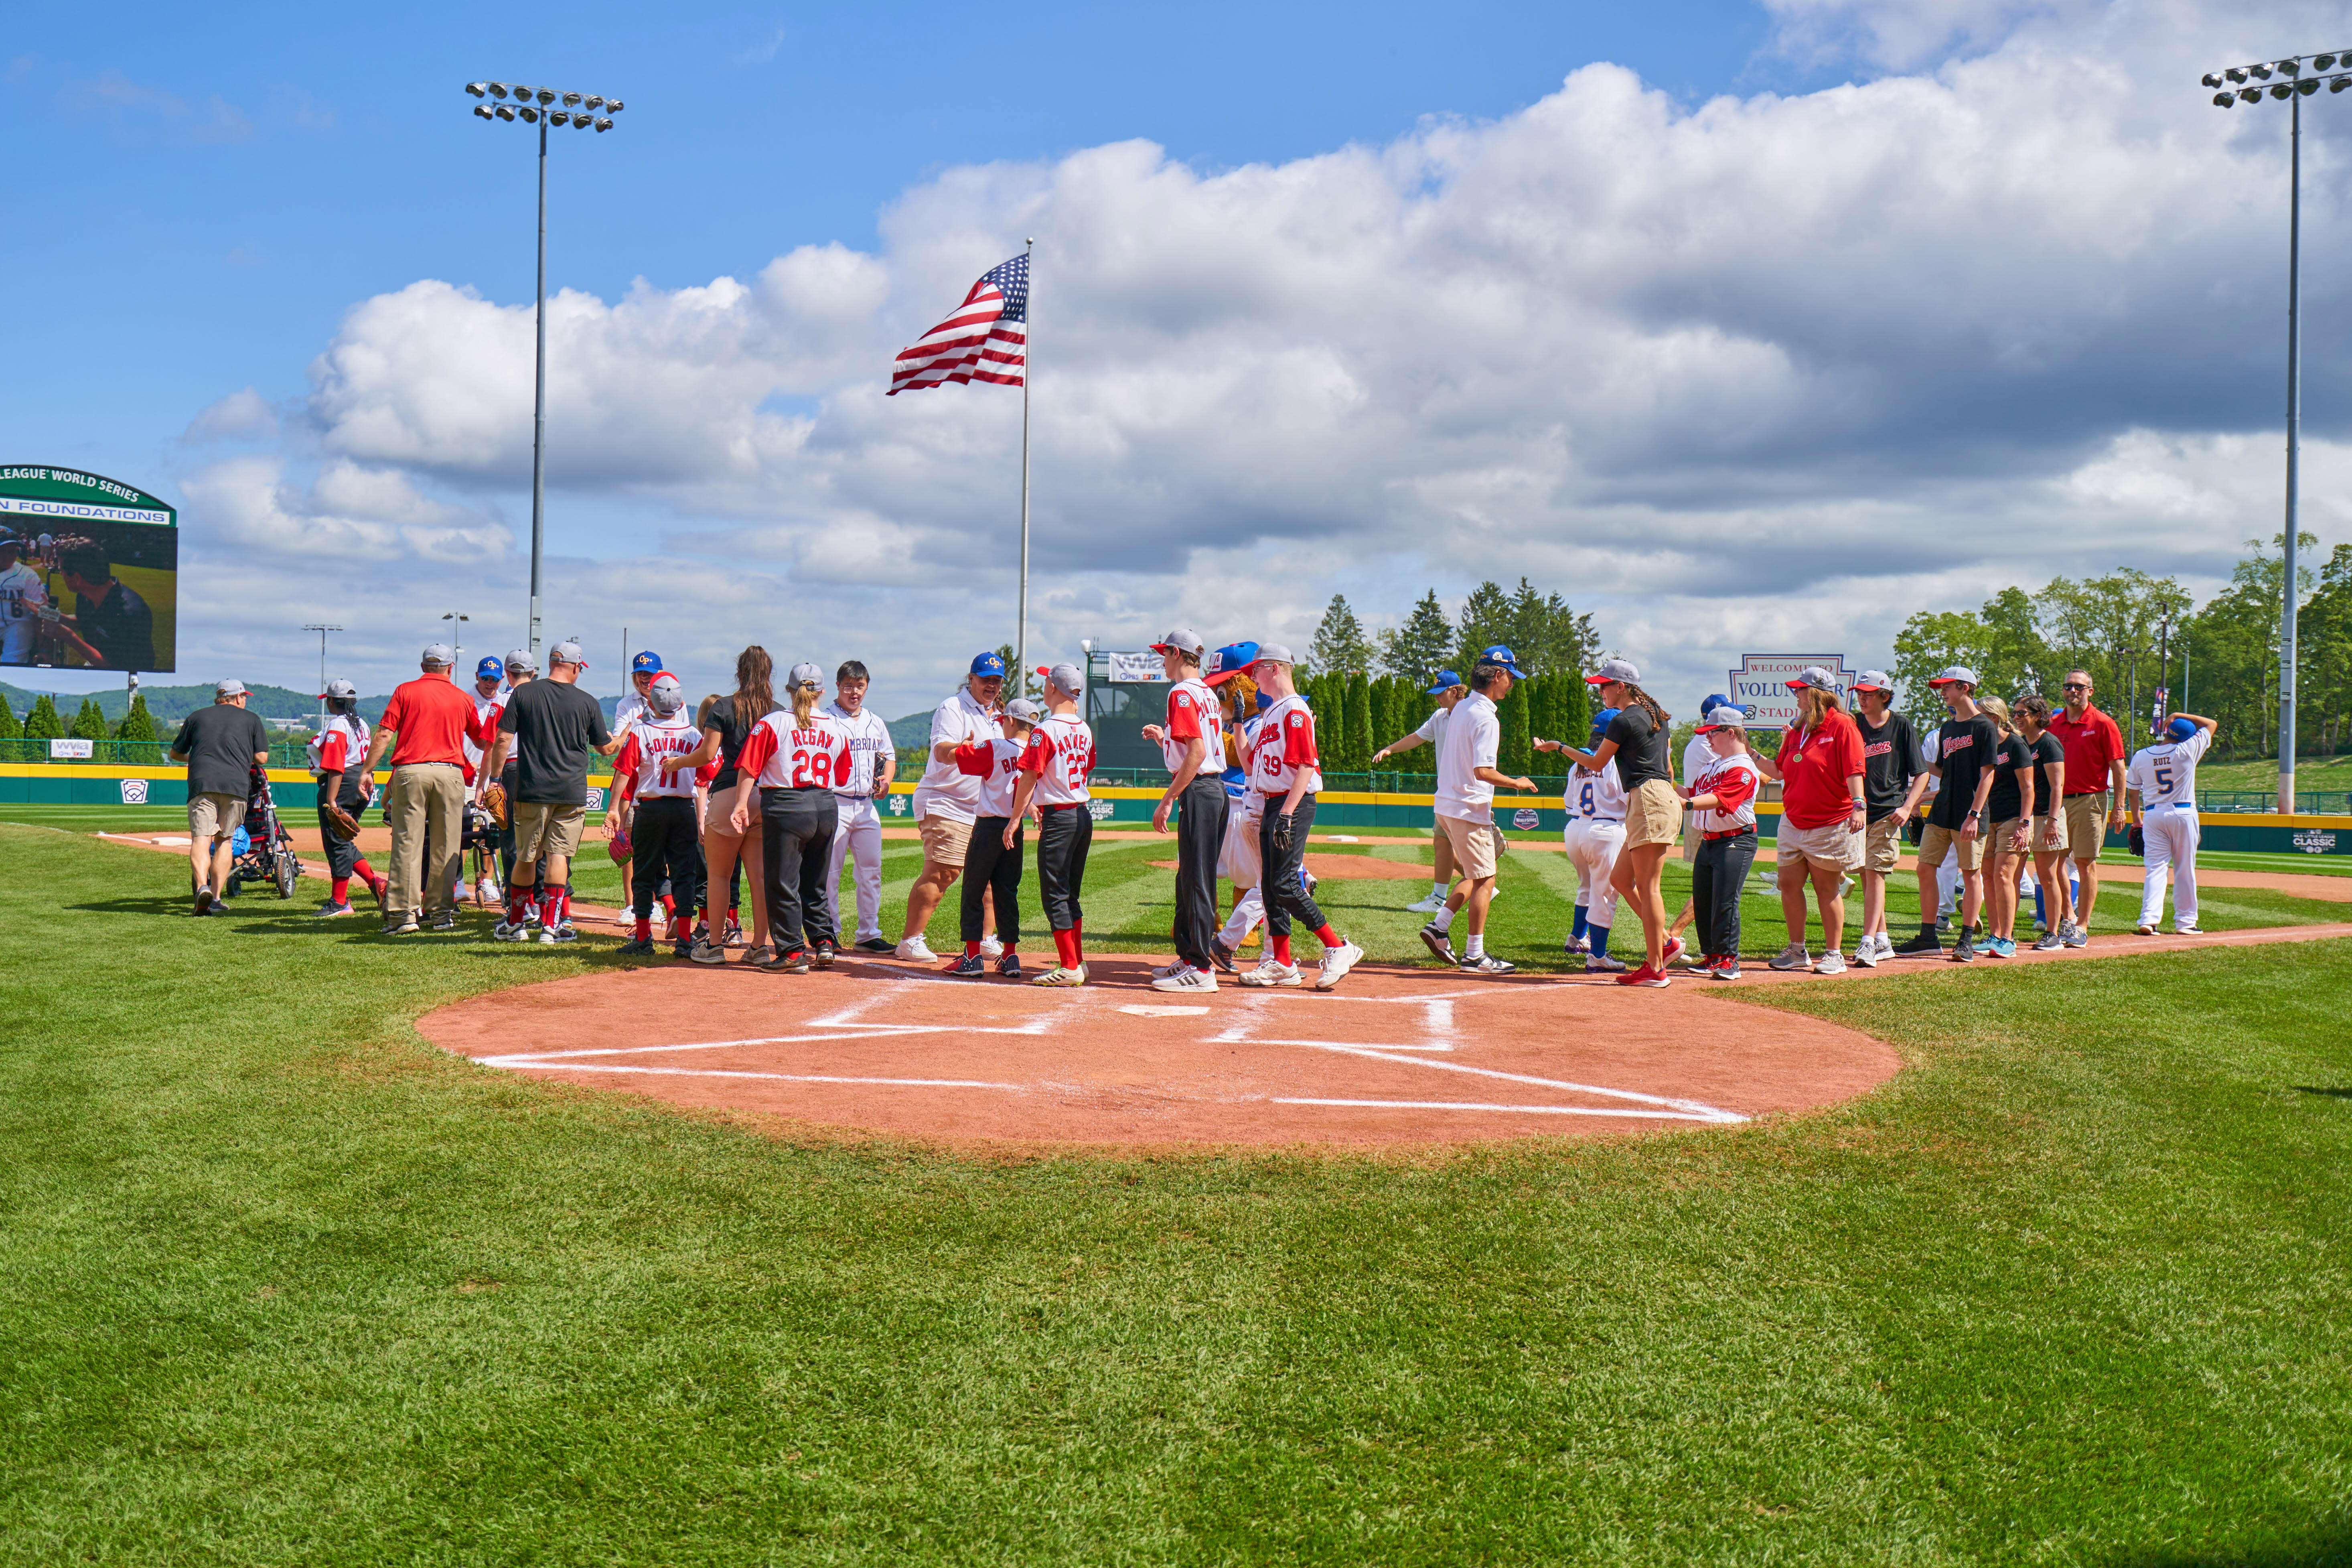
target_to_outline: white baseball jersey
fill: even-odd
[[[1011,816],[1021,760],[1026,749],[1026,742],[1015,742],[1001,736],[959,749],[958,765],[966,774],[980,779],[979,816],[1005,818]]]
[[[502,684],[498,692],[488,698],[481,697],[478,689],[468,687],[467,694],[473,700],[477,731],[486,733],[493,732],[509,692]],[[463,754],[469,766],[478,772],[486,759],[486,750],[470,733],[461,738]]]
[[[32,661],[37,613],[49,603],[42,575],[21,561],[0,572],[0,663],[27,664]]]
[[[930,724],[927,768],[913,795],[913,813],[919,823],[928,815],[967,823],[975,819],[980,792],[980,780],[961,773],[953,761],[940,761],[935,748],[943,742],[953,747],[978,744],[1001,734],[993,710],[971,697],[968,683],[937,707]]]
[[[1261,715],[1252,743],[1252,787],[1263,795],[1286,797],[1297,777],[1304,772],[1310,793],[1320,787],[1312,714],[1304,697],[1295,693],[1274,701]]]
[[[1018,763],[1021,770],[1037,774],[1038,780],[1031,800],[1045,806],[1077,805],[1090,799],[1087,780],[1095,763],[1095,741],[1088,726],[1074,715],[1051,714],[1034,729]]]
[[[1182,767],[1192,738],[1200,737],[1207,742],[1200,773],[1208,776],[1223,770],[1223,714],[1215,695],[1200,678],[1192,677],[1176,683],[1168,694],[1164,738],[1160,743],[1165,765],[1172,777]]]
[[[1263,714],[1254,714],[1240,724],[1235,751],[1243,761],[1242,780],[1239,787],[1228,784],[1228,794],[1231,803],[1239,806],[1238,816],[1246,820],[1255,821],[1262,816],[1265,797],[1251,784],[1251,749],[1263,721]]]
[[[876,780],[881,775],[882,761],[893,752],[887,722],[871,710],[863,708],[855,716],[845,712],[837,702],[825,703],[821,710],[835,721],[851,742],[852,767],[850,777],[835,781],[835,792],[845,796],[872,797]]]
[[[694,797],[698,769],[679,769],[665,779],[658,764],[663,758],[685,755],[698,749],[703,739],[690,710],[682,706],[677,712],[665,717],[647,712],[632,730],[614,761],[616,776],[635,777],[636,799]],[[715,763],[709,771],[715,775]]]
[[[371,730],[365,721],[355,714],[335,714],[329,719],[326,729],[311,738],[306,748],[310,771],[314,776],[323,772],[345,772],[364,761],[370,744]]]
[[[1765,780],[1749,753],[1741,751],[1727,757],[1716,757],[1710,752],[1708,767],[1690,787],[1695,794],[1717,794],[1719,799],[1717,808],[1696,813],[1702,832],[1723,833],[1757,826],[1755,804]]]
[[[1626,812],[1626,795],[1613,755],[1597,773],[1580,768],[1572,770],[1566,782],[1562,803],[1570,816],[1577,818],[1623,823]]]
[[[1436,814],[1473,823],[1491,823],[1495,785],[1477,777],[1477,767],[1495,768],[1499,753],[1500,729],[1498,710],[1492,700],[1475,690],[1460,700],[1442,730],[1438,748],[1435,803]]]
[[[2126,771],[2126,788],[2138,790],[2143,810],[2161,805],[2196,809],[2196,765],[2210,745],[2212,733],[2200,726],[2195,734],[2179,742],[2167,741],[2143,748],[2133,758]]]
[[[833,717],[820,710],[812,712],[806,725],[796,725],[792,710],[781,710],[764,716],[749,734],[738,760],[739,772],[753,771],[759,788],[833,789],[837,778],[849,775],[856,765],[848,737]]]

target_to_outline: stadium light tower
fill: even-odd
[[[466,92],[478,100],[472,114],[485,121],[520,121],[537,126],[539,145],[539,201],[537,266],[537,333],[529,639],[530,651],[536,657],[541,649],[544,434],[546,378],[545,257],[548,129],[551,126],[609,132],[624,102],[598,95],[490,81],[467,83]]]
[[[2340,49],[2227,68],[2203,75],[2201,83],[2216,90],[2211,102],[2225,109],[2242,102],[2252,106],[2267,99],[2290,104],[2290,231],[2284,580],[2282,595],[2277,801],[2280,814],[2292,814],[2294,805],[2297,626],[2296,576],[2298,566],[2300,368],[2299,303],[2300,196],[2300,104],[2326,85],[2331,96],[2352,87],[2352,50]]]
[[[320,634],[320,684],[319,732],[323,736],[326,729],[326,710],[324,705],[326,696],[327,637],[328,633],[343,631],[340,625],[307,624],[301,629],[308,631],[315,631]]]

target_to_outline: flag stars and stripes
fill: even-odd
[[[1015,386],[1023,385],[1025,373],[1025,327],[1029,284],[1029,258],[1025,254],[1011,258],[981,277],[955,311],[897,357],[889,394],[952,382],[961,384],[974,381]]]

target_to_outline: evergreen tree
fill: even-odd
[[[1318,672],[1344,675],[1369,671],[1372,661],[1372,649],[1359,620],[1343,595],[1334,595],[1316,631],[1309,649],[1309,661]]]
[[[12,704],[5,699],[0,699],[0,741],[11,741],[20,739],[23,732],[21,724],[14,711]]]
[[[131,707],[115,734],[117,741],[155,742],[160,739],[156,732],[152,716],[146,704],[143,693],[134,694]]]
[[[1513,629],[1511,598],[1495,583],[1487,580],[1473,590],[1466,600],[1457,627],[1457,641],[1452,662],[1466,681],[1471,677],[1479,651],[1496,643],[1508,643]]]
[[[91,699],[85,697],[68,731],[68,736],[98,742],[108,739],[107,727],[101,712]]]
[[[66,732],[64,724],[48,694],[41,694],[24,722],[24,735],[26,739],[41,740],[63,738]]]
[[[1578,616],[1559,595],[1539,595],[1524,576],[1510,596],[1504,623],[1507,629],[1498,639],[1513,648],[1516,661],[1532,677],[1586,673],[1591,656],[1597,651],[1597,637],[1590,615]]]
[[[1347,677],[1345,702],[1349,721],[1348,727],[1349,750],[1344,766],[1345,771],[1360,773],[1369,769],[1370,753],[1381,742],[1373,738],[1369,676],[1360,670]]]
[[[1436,673],[1452,660],[1456,643],[1454,630],[1433,589],[1418,602],[1402,626],[1381,635],[1379,651],[1381,666],[1388,674],[1425,689]]]

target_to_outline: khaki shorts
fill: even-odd
[[[2064,816],[2061,815],[2056,816],[2045,816],[2035,817],[2032,821],[2031,840],[2033,851],[2037,853],[2063,852],[2067,848],[2070,839],[2070,827]],[[2049,832],[2053,822],[2057,825],[2058,832],[2054,843],[2049,839]]]
[[[973,824],[928,812],[918,825],[926,864],[961,870],[965,863]]]
[[[523,803],[515,806],[513,817],[517,863],[530,864],[551,858],[573,858],[578,854],[585,822],[585,805]]]
[[[1455,872],[1462,877],[1472,880],[1496,876],[1496,839],[1490,825],[1439,815],[1435,820],[1450,846]]]
[[[733,791],[730,789],[713,795],[709,804],[704,830],[705,842],[731,845],[739,854],[749,853],[742,847],[748,841],[760,839],[762,832],[762,819],[759,797],[755,792],[751,804],[748,827],[739,835],[733,828],[731,823]]]
[[[1624,847],[1629,850],[1643,846],[1673,844],[1681,821],[1683,805],[1672,784],[1663,780],[1648,780],[1628,792]]]
[[[2063,797],[2067,840],[2074,858],[2080,863],[2097,862],[2104,842],[2110,795],[2107,791],[2089,794],[2069,794]]]
[[[197,838],[226,838],[231,837],[243,821],[247,806],[246,797],[221,794],[199,794],[190,795],[187,804],[187,816],[192,837]]]
[[[1698,813],[1685,811],[1682,827],[1681,858],[1688,862],[1696,861],[1704,833],[1697,821]]]
[[[1949,849],[1957,852],[1958,868],[1964,871],[1976,870],[1980,867],[1985,837],[1980,831],[1974,838],[1965,841],[1960,840],[1954,830],[1930,823],[1924,826],[1920,848],[1920,862],[1932,869],[1940,868]]]
[[[2011,817],[1993,824],[1985,836],[1988,853],[2018,854],[2031,852],[2017,850],[2011,847],[2019,827],[2022,825],[2031,829],[2031,821],[2021,823],[2019,817]]]
[[[1799,828],[1789,823],[1784,816],[1775,841],[1777,865],[1783,869],[1795,866],[1822,867],[1845,875],[1860,868],[1863,835],[1850,830],[1843,821],[1819,827]]]
[[[1869,825],[1865,830],[1862,870],[1884,876],[1896,871],[1901,864],[1906,847],[1903,838],[1903,828],[1889,816]]]

